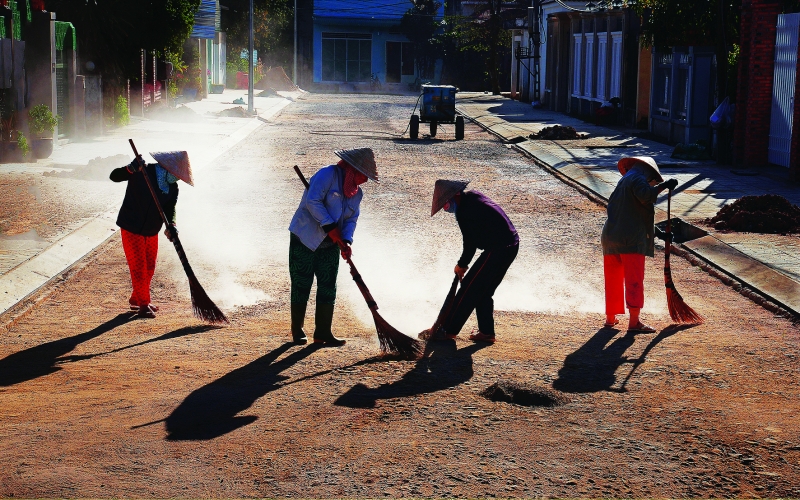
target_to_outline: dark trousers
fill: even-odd
[[[317,277],[317,291],[316,300],[318,304],[334,304],[336,296],[336,285],[339,263],[339,248],[335,245],[325,242],[314,252],[304,245],[296,235],[292,234],[290,238],[289,267],[291,283],[291,303],[306,303],[309,299],[314,277]]]
[[[447,334],[454,335],[459,333],[473,310],[476,312],[479,330],[486,335],[491,336],[495,335],[493,313],[493,295],[518,253],[518,243],[507,247],[483,251],[479,258],[465,276],[457,293],[450,311],[443,323],[443,329]]]

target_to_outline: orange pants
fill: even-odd
[[[644,303],[644,294],[643,285],[645,256],[641,254],[620,254],[616,255],[604,255],[605,292],[606,300],[606,315],[625,314],[624,306],[626,302],[629,309],[633,308],[638,309],[642,308]]]
[[[158,234],[151,236],[144,236],[132,233],[124,229],[121,229],[123,247],[130,272],[133,290],[129,300],[131,306],[141,307],[149,305],[151,300],[150,293],[150,285],[155,270],[158,247]]]

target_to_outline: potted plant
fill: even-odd
[[[35,158],[42,159],[49,157],[52,153],[53,149],[53,140],[52,135],[58,121],[46,104],[40,104],[33,107],[28,111],[29,119],[29,127],[33,136],[30,142],[30,148]]]

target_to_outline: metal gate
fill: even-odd
[[[778,15],[778,19],[774,65],[773,91],[770,127],[768,162],[789,168],[794,108],[794,97],[797,67],[798,43],[798,32],[800,28],[800,13]]]

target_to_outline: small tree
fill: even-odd
[[[412,0],[413,7],[406,12],[401,19],[400,28],[402,32],[412,44],[413,50],[413,55],[418,76],[423,79],[429,79],[433,77],[435,62],[438,55],[437,44],[434,36],[439,26],[434,17],[442,4],[435,0]]]
[[[28,113],[29,117],[29,127],[34,136],[39,136],[46,132],[52,134],[55,128],[58,124],[58,120],[53,114],[50,109],[46,104],[40,104],[31,108]]]

